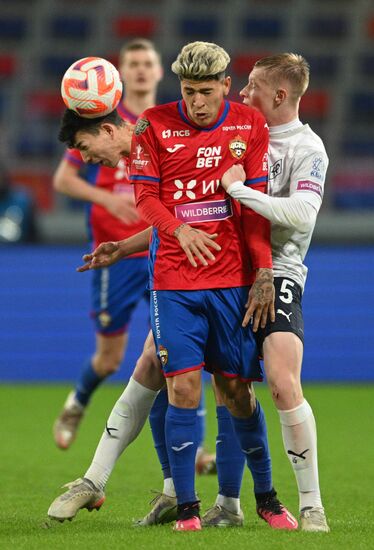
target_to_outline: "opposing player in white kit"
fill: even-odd
[[[280,418],[285,449],[295,474],[298,485],[301,529],[305,531],[329,531],[321,500],[318,474],[316,426],[312,409],[303,396],[300,378],[303,352],[303,321],[301,301],[307,273],[307,269],[303,262],[310,243],[318,212],[321,205],[328,159],[322,140],[306,125],[300,122],[298,113],[300,100],[309,84],[309,66],[302,56],[290,53],[286,53],[263,58],[257,62],[249,76],[248,83],[240,93],[245,104],[255,107],[263,113],[268,123],[270,130],[268,195],[260,193],[244,185],[245,175],[241,165],[235,165],[224,174],[221,183],[232,197],[259,213],[272,222],[272,241],[274,280],[276,292],[275,305],[276,319],[274,323],[268,322],[266,328],[257,330],[258,343],[263,352],[265,370],[270,390]],[[243,323],[250,322],[247,316]]]

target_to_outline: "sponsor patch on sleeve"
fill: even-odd
[[[302,180],[304,181],[299,181],[297,185],[297,191],[311,191],[317,194],[318,194],[321,198],[323,194],[322,187],[320,184],[307,180]]]
[[[150,123],[147,119],[143,118],[141,118],[137,121],[134,132],[136,136],[143,134],[147,128],[150,124]]]

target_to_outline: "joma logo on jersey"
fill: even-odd
[[[197,180],[191,180],[186,184],[178,179],[173,181],[177,189],[173,196],[174,200],[178,200],[184,196],[192,200],[196,198],[196,195],[194,191],[191,190],[197,186]],[[204,180],[201,183],[201,188],[200,190],[203,195],[212,194],[216,192],[220,184],[220,180],[218,179],[208,181]]]
[[[216,147],[200,147],[197,152],[197,159],[196,168],[200,168],[207,167],[209,168],[218,166],[221,159],[222,159],[221,150],[221,146]]]
[[[173,130],[167,129],[162,131],[162,138],[166,139],[172,137],[188,137],[190,134],[190,130],[187,129],[183,130]]]

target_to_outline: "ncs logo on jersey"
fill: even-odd
[[[163,139],[167,139],[171,137],[188,137],[190,134],[190,130],[186,129],[179,130],[175,130],[165,129],[167,130],[163,130],[161,135]]]
[[[232,156],[237,159],[241,159],[244,155],[246,151],[247,147],[247,143],[240,137],[242,136],[236,136],[234,139],[229,142],[229,149]]]

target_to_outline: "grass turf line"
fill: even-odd
[[[373,499],[374,477],[374,444],[372,436],[372,405],[374,398],[374,386],[307,386],[304,393],[312,405],[317,420],[322,494],[331,529],[330,534],[273,531],[256,516],[250,476],[245,474],[242,492],[242,505],[245,515],[245,527],[240,529],[210,529],[197,533],[173,533],[170,525],[141,529],[132,528],[132,520],[148,513],[152,490],[163,486],[148,424],[138,439],[125,453],[119,462],[107,486],[107,500],[100,513],[80,511],[74,521],[61,524],[47,521],[46,511],[62,485],[83,475],[90,462],[109,413],[122,388],[118,386],[106,385],[97,392],[84,420],[78,439],[69,451],[63,452],[55,448],[51,435],[51,427],[68,391],[66,386],[4,385],[0,388],[0,410],[2,422],[2,439],[0,453],[1,496],[0,519],[0,548],[33,550],[86,548],[119,549],[209,548],[262,549],[345,549],[374,547],[374,514]],[[256,391],[266,413],[273,464],[274,483],[280,498],[294,514],[298,514],[297,492],[293,475],[283,448],[278,417],[266,387],[256,386]],[[216,476],[203,476],[196,480],[203,511],[214,502],[217,488]],[[213,398],[209,387],[207,394],[207,447],[213,451],[216,426]]]

